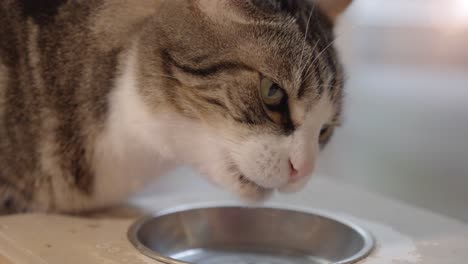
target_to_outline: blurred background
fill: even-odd
[[[347,94],[344,123],[321,157],[317,175],[342,182],[420,207],[451,217],[468,222],[468,0],[355,0],[339,22],[337,30],[337,43],[348,72]],[[160,179],[147,189],[153,194],[163,195],[191,191],[203,192],[213,187],[192,173],[183,169]]]
[[[399,200],[468,222],[468,0],[356,0],[341,19],[337,32],[339,46],[348,71],[347,99],[345,123],[321,158],[319,174],[341,180]]]

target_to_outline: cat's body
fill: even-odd
[[[323,125],[333,125],[340,113],[342,90],[342,72],[332,45],[332,23],[320,10],[299,1],[197,0],[147,0],[33,1],[7,0],[0,3],[0,213],[31,211],[74,212],[118,203],[143,186],[154,177],[180,164],[192,166],[213,181],[252,200],[262,198],[273,190],[302,186],[312,169],[318,147],[318,137]],[[264,104],[255,80],[267,76],[282,87],[284,100],[272,106]],[[302,179],[290,181],[293,170]],[[270,93],[263,100],[275,99]],[[277,88],[269,90],[278,97]]]

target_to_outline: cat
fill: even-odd
[[[262,201],[275,192],[297,192],[308,182],[320,150],[327,145],[341,119],[343,102],[344,70],[334,45],[334,26],[337,18],[352,1],[345,0],[69,0],[3,0],[0,4],[0,214],[31,212],[76,213],[118,204],[159,176],[180,165],[190,166],[215,184],[250,201]]]

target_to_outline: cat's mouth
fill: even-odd
[[[268,192],[273,190],[274,189],[266,188],[258,184],[251,180],[250,180],[242,174],[239,176],[239,180],[241,184],[258,189],[259,191]]]
[[[239,168],[237,165],[233,164],[231,166],[231,170],[237,172],[238,176],[238,180],[241,185],[241,186],[255,189],[259,191],[266,192],[272,191],[274,189],[267,188],[260,185],[255,182],[256,181],[251,180],[247,177],[245,175]]]
[[[231,161],[229,168],[230,172],[234,174],[236,178],[234,179],[237,183],[235,189],[235,190],[242,198],[246,198],[246,201],[253,202],[259,202],[263,201],[269,197],[274,191],[274,189],[265,187],[248,178],[239,168],[238,165]]]
[[[238,177],[239,187],[241,188],[237,189],[240,191],[241,197],[246,198],[246,201],[255,203],[264,201],[274,193],[274,189],[264,187],[249,179],[241,173]]]

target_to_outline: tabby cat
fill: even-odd
[[[0,4],[0,210],[2,214],[24,212],[49,212],[72,213],[108,206],[121,202],[154,178],[180,165],[191,166],[211,181],[249,200],[263,200],[274,191],[293,192],[304,186],[313,170],[318,153],[327,143],[340,120],[343,94],[343,69],[334,46],[333,28],[337,17],[349,4],[350,0],[46,0],[2,0]]]

